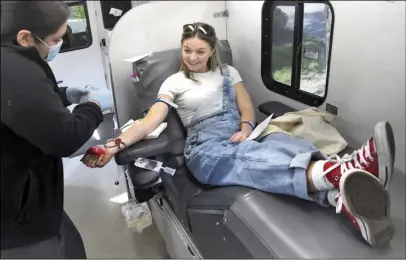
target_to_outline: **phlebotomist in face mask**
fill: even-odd
[[[60,1],[1,1],[1,230],[1,258],[85,258],[86,256],[80,234],[63,210],[63,193],[64,195],[62,157],[67,157],[84,145],[103,120],[102,111],[110,109],[113,105],[112,95],[107,89],[94,87],[58,87],[53,73],[47,62],[53,60],[57,55],[62,44],[62,38],[66,31],[69,9]],[[71,113],[66,107],[74,103],[78,104]]]

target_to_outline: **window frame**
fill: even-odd
[[[78,47],[62,49],[61,47],[60,53],[62,53],[79,50],[89,48],[93,43],[93,37],[90,22],[88,8],[87,4],[85,0],[77,0],[75,1],[64,1],[65,4],[69,7],[80,5],[82,5],[83,4],[85,15],[86,22],[88,26],[87,27],[87,32],[90,36],[90,39],[88,44]]]
[[[279,1],[265,0],[262,9],[261,55],[261,75],[264,85],[270,90],[310,106],[320,106],[325,102],[328,92],[331,58],[335,18],[334,9],[330,2],[325,0],[306,0],[284,1]],[[300,88],[302,53],[303,31],[304,11],[304,3],[320,3],[325,4],[330,8],[331,14],[331,23],[328,55],[325,88],[324,96],[322,97],[300,89]],[[282,83],[274,80],[271,69],[272,69],[272,45],[273,10],[279,6],[295,6],[294,36],[293,45],[291,86]]]

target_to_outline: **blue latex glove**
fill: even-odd
[[[79,87],[74,86],[72,87],[68,87],[66,90],[66,96],[69,102],[73,104],[79,104],[82,97],[88,94],[89,90],[85,87],[87,86]]]
[[[108,109],[112,108],[114,104],[113,100],[113,96],[109,90],[105,88],[101,88],[99,89],[89,85],[84,88],[89,92],[84,96],[80,99],[80,103],[87,102],[92,100],[97,101],[100,105],[102,111],[108,110]]]

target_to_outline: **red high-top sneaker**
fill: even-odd
[[[393,169],[395,153],[395,142],[392,128],[388,122],[384,121],[375,125],[373,137],[359,149],[353,152],[351,155],[347,154],[341,158],[337,155],[331,156],[329,160],[324,165],[323,170],[326,178],[334,188],[338,188],[341,176],[351,169],[361,169],[366,171],[377,177],[384,185],[387,189]]]
[[[340,180],[340,190],[336,197],[336,213],[342,212],[349,218],[365,240],[373,247],[385,245],[391,240],[394,235],[395,230],[390,215],[390,205],[389,194],[380,180],[371,174],[367,174],[363,171],[354,169],[347,172]]]

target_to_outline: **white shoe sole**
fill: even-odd
[[[356,169],[353,169],[345,173],[340,180],[340,191],[343,203],[349,213],[358,219],[358,223],[360,227],[362,235],[367,242],[373,247],[387,244],[392,238],[394,234],[394,227],[390,215],[390,203],[389,194],[380,180],[373,175],[365,171]]]
[[[395,155],[395,142],[392,128],[387,121],[383,121],[376,124],[374,128],[374,133],[373,135],[375,143],[375,147],[378,157],[378,170],[379,178],[384,185],[387,190],[393,170]]]

